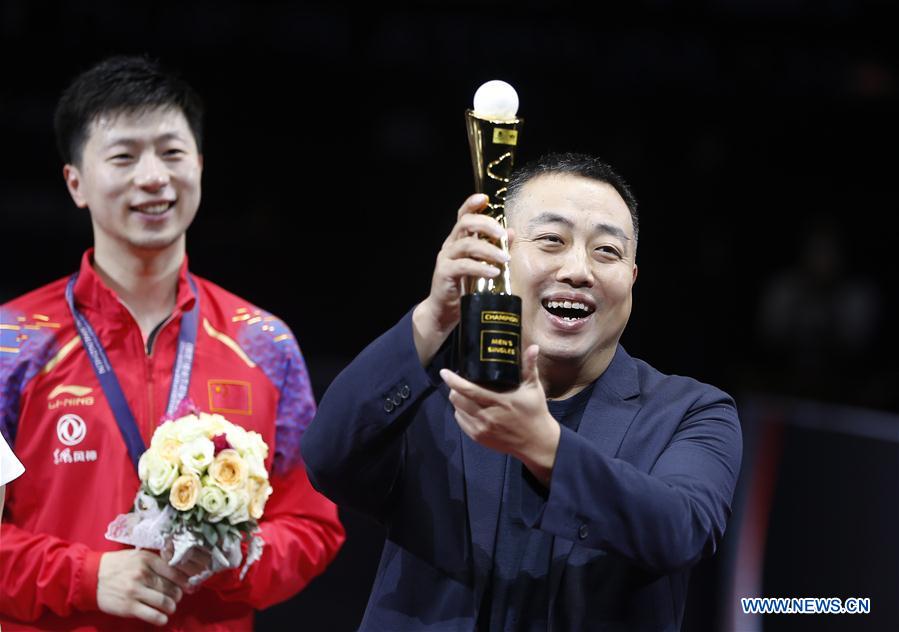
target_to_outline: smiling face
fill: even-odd
[[[509,253],[513,292],[522,298],[524,345],[538,344],[543,362],[575,373],[585,381],[591,381],[600,375],[610,363],[631,311],[631,291],[637,275],[635,235],[629,209],[614,187],[603,182],[571,174],[552,173],[537,176],[526,182],[508,205],[508,218],[516,236]]]
[[[101,115],[91,123],[79,165],[65,165],[64,175],[70,193],[77,206],[89,209],[92,220],[95,244],[99,248],[110,243],[133,250],[160,250],[175,246],[183,247],[185,232],[195,216],[200,202],[202,162],[195,139],[182,112],[178,108],[164,107],[136,112],[125,112]]]

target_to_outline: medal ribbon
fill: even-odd
[[[70,279],[66,287],[65,296],[79,334],[92,366],[112,411],[136,471],[140,457],[146,449],[134,416],[128,404],[118,379],[100,340],[87,318],[77,309],[74,299],[74,286],[79,274],[75,273]],[[198,328],[199,304],[199,296],[193,278],[188,275],[188,280],[196,297],[193,308],[182,315],[175,361],[172,372],[172,380],[166,412],[171,416],[188,393]]]

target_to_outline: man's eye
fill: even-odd
[[[185,153],[183,150],[174,148],[173,149],[169,149],[163,152],[163,156],[168,158],[175,157],[179,157]]]
[[[125,153],[122,153],[111,156],[110,160],[117,162],[124,162],[132,160],[133,156],[130,154]]]
[[[604,256],[618,258],[620,259],[622,256],[620,251],[616,248],[612,246],[606,245],[605,246],[601,246],[595,249],[597,252]]]
[[[537,236],[535,241],[542,242],[548,244],[563,244],[563,240],[558,235],[550,234]]]

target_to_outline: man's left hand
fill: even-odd
[[[539,352],[537,345],[532,345],[524,352],[522,364],[522,382],[515,390],[504,392],[494,392],[471,382],[446,369],[440,371],[441,377],[451,389],[449,398],[455,409],[455,418],[463,432],[479,444],[496,451],[509,454],[519,459],[544,486],[549,487],[561,430],[559,425],[549,412],[544,391],[538,376],[537,359]]]
[[[195,577],[212,570],[212,557],[210,552],[203,547],[197,546],[192,546],[184,555],[175,567],[189,577]],[[160,554],[164,561],[169,563],[173,556],[173,546],[170,540],[166,547],[161,550]],[[189,593],[194,592],[207,577],[186,590]]]

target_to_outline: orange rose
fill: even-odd
[[[199,496],[201,485],[199,477],[194,474],[186,474],[178,477],[172,486],[169,497],[169,502],[176,510],[183,511],[188,511],[196,505]]]
[[[227,449],[222,451],[214,458],[213,462],[209,468],[209,472],[214,482],[222,488],[228,490],[235,490],[241,488],[246,484],[248,473],[248,468],[246,463],[235,449]]]
[[[173,438],[166,438],[161,441],[158,447],[161,458],[170,463],[179,464],[180,458],[179,453],[182,443]]]
[[[266,480],[254,477],[251,477],[249,485],[250,490],[249,515],[253,520],[258,520],[262,517],[266,503],[273,490]]]

